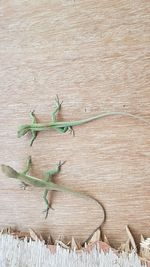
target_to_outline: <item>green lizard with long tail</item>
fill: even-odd
[[[61,168],[61,167],[64,163],[59,162],[56,169],[47,171],[44,176],[44,179],[40,179],[30,175],[28,173],[32,165],[31,157],[30,156],[27,162],[27,165],[24,171],[20,172],[18,172],[11,167],[6,165],[1,165],[2,170],[8,177],[17,179],[22,182],[23,187],[25,187],[31,185],[43,189],[44,191],[43,197],[46,205],[46,209],[44,210],[45,214],[45,218],[47,218],[49,211],[50,208],[52,208],[51,205],[48,200],[47,197],[49,191],[58,191],[68,193],[76,196],[82,198],[86,198],[86,199],[95,201],[103,211],[103,218],[101,218],[101,221],[99,226],[95,229],[93,233],[98,229],[99,229],[101,225],[105,222],[106,217],[105,210],[102,204],[95,198],[88,195],[84,193],[78,192],[68,188],[62,185],[59,185],[53,182],[52,181],[52,177],[60,172]]]
[[[123,112],[110,112],[102,113],[98,115],[85,119],[74,121],[62,122],[64,121],[57,121],[57,115],[58,113],[61,109],[62,101],[61,104],[57,95],[55,101],[56,102],[56,106],[54,110],[51,115],[52,115],[52,120],[51,122],[43,123],[38,123],[34,114],[34,111],[30,112],[30,116],[32,120],[31,124],[29,124],[21,125],[18,131],[18,137],[21,137],[27,133],[30,132],[32,136],[30,143],[31,147],[36,137],[38,132],[42,131],[46,131],[50,129],[51,128],[55,129],[60,132],[63,133],[69,131],[73,132],[73,127],[75,126],[84,124],[104,117],[111,116],[121,115],[122,116],[127,116],[131,117],[135,119],[138,119],[144,122],[147,122],[142,118],[140,117],[129,113]]]

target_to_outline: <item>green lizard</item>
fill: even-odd
[[[31,124],[29,124],[21,125],[18,131],[18,137],[21,137],[27,133],[30,132],[32,136],[30,143],[31,147],[36,137],[38,132],[43,131],[49,130],[51,128],[55,129],[60,132],[63,133],[69,131],[74,133],[73,128],[75,126],[84,124],[92,121],[98,119],[105,117],[110,116],[118,115],[129,116],[133,118],[138,119],[142,121],[147,122],[142,118],[140,117],[129,113],[123,112],[110,112],[102,113],[98,115],[85,119],[74,121],[62,122],[64,121],[57,121],[57,115],[58,113],[61,109],[62,101],[61,104],[57,95],[55,101],[56,102],[56,106],[54,110],[51,115],[52,116],[52,120],[51,122],[43,123],[38,123],[34,114],[34,111],[30,112],[30,116],[32,120]]]
[[[102,208],[103,212],[103,216],[102,220],[100,224],[94,231],[94,232],[98,229],[99,229],[101,225],[105,222],[106,217],[105,210],[102,204],[95,198],[88,195],[87,194],[78,192],[68,188],[62,185],[59,185],[53,182],[52,181],[52,177],[60,172],[61,168],[61,167],[64,163],[59,162],[56,169],[47,171],[44,176],[44,179],[40,179],[33,176],[30,176],[28,173],[32,165],[31,157],[30,156],[27,162],[27,165],[24,171],[20,172],[18,172],[11,167],[6,165],[1,165],[2,170],[8,177],[13,178],[20,180],[23,185],[24,188],[30,185],[44,189],[44,192],[43,197],[46,205],[46,209],[43,211],[46,213],[45,218],[46,219],[48,215],[49,209],[52,208],[50,203],[48,201],[47,196],[49,191],[57,191],[69,193],[74,195],[78,197],[85,198],[93,200]]]

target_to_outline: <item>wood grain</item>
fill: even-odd
[[[0,43],[1,47],[0,52],[1,63],[0,70],[1,91],[0,108],[0,162],[9,164],[19,170],[23,168],[28,154],[32,155],[34,164],[32,173],[41,177],[44,171],[54,167],[59,160],[67,161],[56,181],[77,190],[86,192],[98,198],[104,204],[107,214],[107,220],[104,226],[103,231],[115,246],[126,239],[125,225],[129,224],[137,239],[141,233],[146,236],[149,234],[150,220],[150,174],[149,170],[150,156],[149,126],[137,120],[126,117],[112,117],[93,122],[83,126],[75,128],[76,134],[74,138],[67,134],[62,135],[54,131],[39,134],[32,148],[29,147],[29,136],[18,139],[16,133],[19,125],[29,122],[29,111],[35,109],[39,121],[49,121],[53,103],[56,93],[64,102],[60,119],[69,120],[84,118],[106,111],[124,111],[140,115],[149,121],[149,103],[150,99],[149,78],[149,10],[150,6],[149,1],[104,1],[92,0],[86,1],[39,1],[17,0],[11,1],[5,0],[0,3]],[[9,225],[24,230],[30,227],[46,236],[50,234],[55,238],[61,237],[68,240],[72,235],[79,240],[84,240],[98,224],[102,217],[102,211],[94,203],[59,193],[53,195],[53,210],[45,221],[42,212],[44,205],[41,195],[41,190],[30,188],[24,191],[19,188],[17,181],[8,179],[1,173],[0,202],[0,227]]]

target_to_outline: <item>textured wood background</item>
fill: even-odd
[[[19,170],[23,168],[28,154],[32,155],[34,164],[32,174],[42,177],[42,173],[46,170],[54,167],[59,160],[67,160],[60,175],[54,180],[77,190],[86,192],[98,198],[104,204],[107,214],[107,220],[103,229],[113,245],[117,245],[126,239],[125,225],[129,224],[137,238],[141,233],[148,236],[150,224],[150,174],[149,170],[150,156],[149,146],[150,142],[148,125],[128,117],[110,117],[75,128],[76,134],[74,138],[68,134],[62,135],[55,131],[39,134],[32,148],[29,147],[29,135],[17,140],[16,132],[19,125],[29,122],[28,112],[34,108],[40,121],[49,121],[54,98],[57,93],[64,103],[60,119],[69,120],[84,118],[106,111],[124,111],[140,115],[149,121],[149,103],[150,99],[149,78],[149,10],[150,6],[149,1],[114,1],[96,0],[83,1],[79,0],[70,1],[45,0],[41,1],[15,0],[10,1],[6,0],[0,3],[0,56],[1,60],[0,73],[1,97],[0,102],[0,162],[9,164]],[[73,234],[78,240],[84,240],[98,224],[102,217],[102,211],[92,202],[59,193],[53,195],[53,209],[46,221],[41,211],[44,207],[40,189],[29,188],[24,192],[19,186],[17,181],[7,178],[1,173],[0,200],[0,227],[7,226],[13,226],[24,231],[30,227],[46,236],[51,233],[54,238],[61,237],[68,240]]]

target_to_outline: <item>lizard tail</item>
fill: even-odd
[[[17,178],[18,176],[18,172],[15,171],[12,167],[5,165],[1,165],[1,170],[2,168],[3,173],[5,173],[7,177],[13,178]]]
[[[89,241],[97,230],[101,228],[102,228],[102,227],[106,220],[106,211],[102,203],[96,198],[87,194],[82,192],[78,192],[73,190],[69,188],[69,189],[61,185],[57,185],[57,184],[51,182],[51,185],[46,188],[51,188],[49,189],[63,192],[66,192],[82,198],[85,198],[89,200],[93,200],[99,207],[103,212],[103,216],[100,221],[98,227],[95,228],[92,233],[83,243],[84,244],[89,242]]]
[[[88,238],[85,240],[84,241],[82,244],[83,246],[84,244],[89,242],[96,231],[102,229],[103,226],[106,221],[107,217],[106,216],[106,211],[103,205],[99,200],[92,196],[93,197],[89,196],[89,198],[95,201],[102,210],[103,212],[103,217],[101,221],[100,222],[99,226],[95,228]]]

